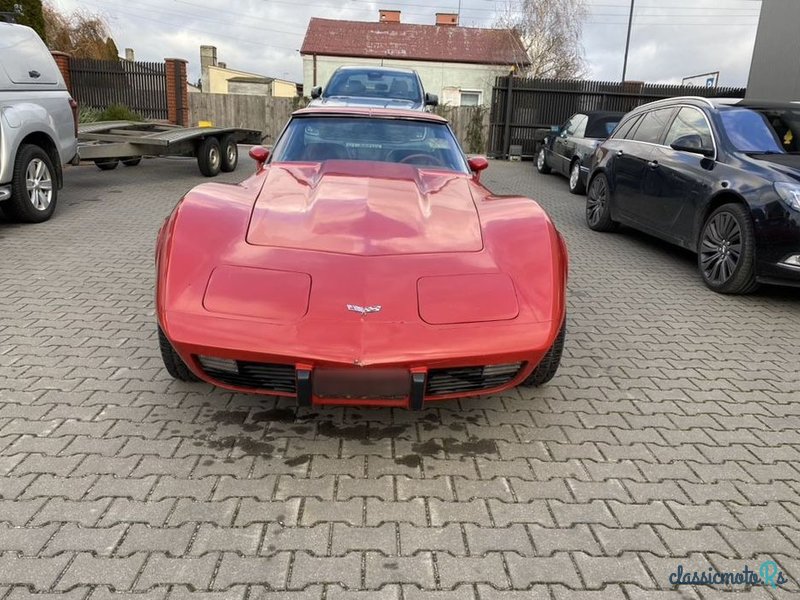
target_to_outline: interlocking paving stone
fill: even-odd
[[[55,218],[43,226],[17,227],[0,220],[4,246],[0,290],[0,600],[234,600],[561,600],[652,600],[728,598],[730,591],[670,587],[668,579],[679,563],[696,569],[730,568],[774,558],[793,581],[784,589],[752,589],[748,598],[795,597],[800,579],[800,411],[797,372],[785,358],[800,355],[799,291],[767,287],[747,298],[715,295],[701,284],[691,255],[628,229],[609,236],[588,231],[584,223],[584,198],[570,195],[562,178],[539,176],[530,163],[493,162],[482,178],[495,192],[533,195],[551,213],[570,247],[568,334],[561,371],[542,389],[520,388],[492,397],[436,404],[419,413],[353,408],[295,408],[290,399],[246,395],[171,380],[161,365],[153,319],[153,241],[159,225],[183,192],[200,181],[193,161],[145,160],[138,168],[101,173],[92,166],[68,169]],[[238,182],[252,171],[245,163],[218,181]]]

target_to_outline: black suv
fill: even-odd
[[[800,286],[800,104],[759,103],[752,101],[679,97],[646,104],[627,114],[609,138],[597,148],[588,184],[586,218],[588,226],[595,231],[611,231],[621,223],[696,252],[703,280],[711,289],[723,293],[749,293],[761,282]]]

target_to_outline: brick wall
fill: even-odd
[[[169,58],[165,59],[166,69],[167,95],[168,119],[170,123],[186,126],[189,124],[189,108],[187,78],[187,61],[183,59]]]
[[[59,51],[50,51],[65,81],[67,88],[71,94],[72,90],[70,71],[70,55]]]

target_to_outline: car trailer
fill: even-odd
[[[78,155],[81,161],[92,161],[102,170],[112,170],[121,162],[126,166],[137,166],[143,156],[179,156],[196,157],[200,172],[207,177],[216,176],[220,171],[227,172],[235,170],[238,160],[238,144],[261,144],[262,134],[257,130],[239,128],[187,127],[153,122],[109,121],[81,124],[78,129]]]

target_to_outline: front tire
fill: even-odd
[[[190,382],[196,382],[200,380],[188,367],[174,349],[160,327],[158,327],[158,334],[160,350],[164,365],[169,374],[174,378],[181,381]]]
[[[547,165],[546,158],[546,150],[544,146],[539,150],[536,163],[537,171],[541,174],[547,174],[551,173],[551,168]]]
[[[578,195],[584,194],[586,189],[584,183],[581,179],[581,166],[580,161],[576,160],[571,165],[569,177],[569,189],[570,193]]]
[[[618,227],[618,223],[612,220],[609,203],[610,197],[608,182],[604,174],[598,174],[591,182],[586,197],[586,221],[589,228],[595,231],[602,232],[609,232],[614,230]]]
[[[139,157],[132,157],[126,158],[121,160],[122,164],[127,167],[132,167],[137,166],[140,164],[142,157],[138,156]]]
[[[739,204],[732,203],[723,205],[713,211],[704,224],[702,229],[698,246],[698,266],[704,282],[709,288],[719,293],[730,294],[745,294],[753,292],[758,287],[755,271],[755,237],[753,224],[747,209]]]
[[[532,373],[520,384],[527,387],[538,387],[550,381],[555,375],[560,365],[560,361],[562,356],[566,329],[566,317],[553,344],[544,356]]]
[[[208,137],[201,142],[198,147],[197,156],[198,167],[203,175],[207,177],[213,177],[220,173],[221,167],[221,150],[219,140],[213,137]]]
[[[1,204],[4,213],[10,220],[32,223],[38,223],[48,220],[55,211],[57,200],[57,184],[56,173],[51,159],[45,150],[36,145],[29,144],[21,146],[17,154],[12,175],[12,193],[11,198]]]

